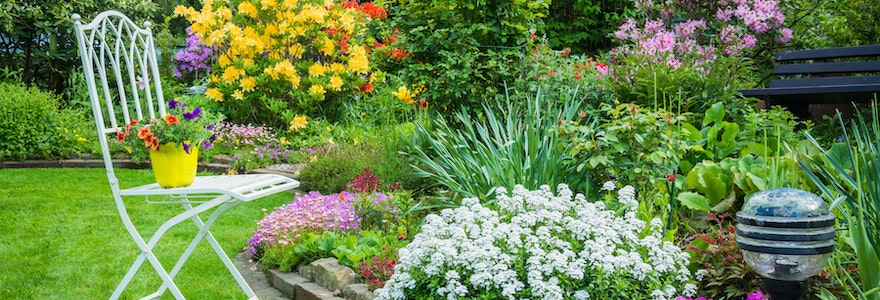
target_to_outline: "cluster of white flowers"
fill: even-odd
[[[477,199],[464,199],[460,208],[442,210],[439,214],[426,217],[422,230],[409,245],[399,250],[400,263],[385,287],[376,291],[377,299],[404,299],[417,293],[436,293],[449,299],[470,298],[489,292],[499,298],[567,299],[586,299],[600,297],[602,293],[591,286],[591,281],[600,276],[606,280],[629,278],[639,282],[630,288],[648,287],[642,291],[653,299],[672,299],[678,295],[692,296],[694,288],[691,272],[687,269],[688,255],[673,244],[662,240],[659,220],[652,220],[649,225],[635,217],[633,211],[620,216],[606,209],[603,202],[588,202],[582,194],[573,195],[566,185],[560,185],[555,196],[547,185],[533,192],[517,185],[509,196],[505,188],[497,188],[498,212],[483,207]]]

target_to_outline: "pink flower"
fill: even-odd
[[[750,294],[747,296],[747,300],[766,300],[765,296],[760,292],[762,291],[755,291],[755,293]]]

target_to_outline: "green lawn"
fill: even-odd
[[[108,298],[138,254],[138,248],[124,228],[112,199],[104,169],[1,169],[0,174],[0,299],[97,299]],[[175,280],[185,297],[197,299],[242,299],[246,298],[208,244],[203,240]],[[284,193],[237,206],[221,216],[211,231],[231,258],[244,247],[255,226],[254,221],[263,217],[262,209],[271,209],[292,200],[293,193]],[[127,198],[126,202],[132,220],[142,234],[154,232],[163,220],[182,210],[179,205],[147,205],[142,198]],[[168,270],[195,234],[197,228],[190,222],[184,222],[166,234],[155,252]],[[135,277],[123,298],[136,299],[153,292],[162,282],[147,262]],[[117,174],[123,188],[153,182],[151,170],[118,170]],[[173,298],[167,291],[163,299]]]

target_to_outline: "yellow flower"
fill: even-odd
[[[274,7],[276,3],[276,1],[275,0],[261,0],[261,5],[264,9]]]
[[[216,88],[210,88],[205,91],[205,96],[216,101],[223,101],[223,93]]]
[[[299,129],[304,128],[308,123],[307,118],[306,116],[302,116],[296,115],[290,122],[289,130],[293,132],[295,132]]]
[[[330,138],[326,141],[326,142],[331,145],[335,144],[335,143],[332,137]]]
[[[177,16],[183,16],[188,12],[187,7],[181,5],[177,5],[174,9],[174,11],[173,13]]]
[[[339,91],[343,85],[344,83],[342,79],[337,75],[335,75],[331,77],[328,87],[334,90]]]
[[[345,72],[345,67],[344,65],[340,63],[335,62],[331,64],[330,63],[330,67],[331,71],[337,74],[341,74]]]
[[[222,75],[222,78],[225,83],[231,83],[235,81],[239,78],[244,75],[245,71],[237,68],[238,67],[233,66],[229,66],[229,67],[225,69]]]
[[[286,146],[290,144],[290,142],[285,138],[287,137],[281,137],[279,140],[279,144],[283,146]]]
[[[248,77],[241,79],[240,84],[241,87],[244,92],[248,92],[252,91],[255,87],[256,83],[253,77]]]
[[[286,8],[295,8],[297,5],[297,0],[283,0],[283,4],[285,7]]]
[[[231,64],[231,60],[229,58],[225,53],[218,58],[218,63],[221,67],[225,67],[230,64]]]
[[[300,78],[298,75],[294,74],[288,78],[290,79],[288,80],[293,88],[298,88],[300,84]]]
[[[310,76],[315,77],[322,76],[326,73],[326,69],[321,63],[317,62],[316,62],[309,67],[308,71]]]
[[[289,55],[298,59],[302,59],[301,58],[304,52],[303,47],[301,44],[297,43],[288,48],[288,51]]]
[[[257,9],[252,3],[245,1],[243,2],[242,2],[238,5],[238,9],[239,13],[249,16],[253,18],[256,18],[258,13]]]
[[[241,90],[239,89],[238,89],[233,92],[232,97],[238,100],[242,100],[243,98],[243,94]]]
[[[408,104],[413,104],[414,102],[413,97],[416,95],[412,93],[404,86],[402,86],[398,88],[397,92],[392,92],[392,95],[396,96],[399,99],[403,101]]]
[[[309,92],[313,94],[321,94],[321,95],[325,94],[325,92],[324,88],[320,85],[314,84],[316,85],[312,85],[309,89]]]
[[[326,37],[325,36],[323,43],[323,44],[320,50],[323,53],[327,55],[333,55],[335,47],[335,46],[334,42],[330,39]]]
[[[314,155],[310,157],[310,162],[314,162],[317,161],[317,156]]]

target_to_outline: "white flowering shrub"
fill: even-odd
[[[661,221],[655,218],[648,225],[629,211],[621,215],[606,209],[603,202],[590,202],[581,194],[574,195],[566,185],[559,185],[556,196],[546,185],[533,192],[517,185],[510,196],[504,187],[496,189],[499,212],[483,207],[476,198],[464,199],[460,207],[427,216],[421,231],[410,244],[399,250],[399,264],[384,288],[376,290],[377,299],[669,299],[682,295],[689,296],[696,292],[691,272],[687,268],[689,255],[673,244],[662,240],[660,231]]]

